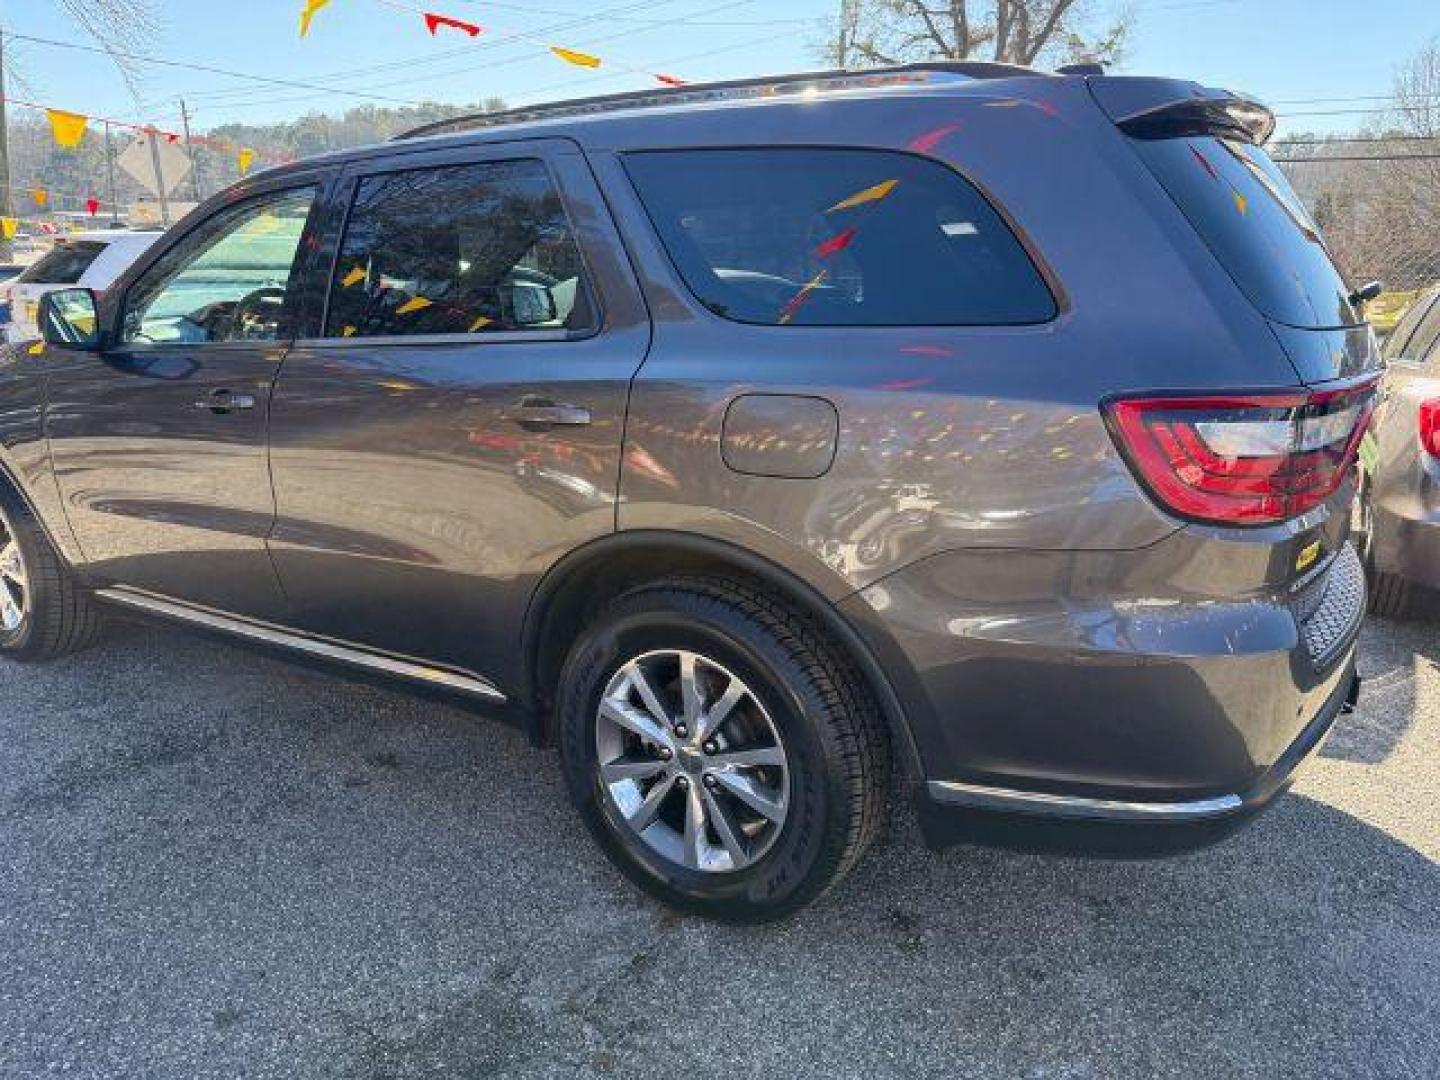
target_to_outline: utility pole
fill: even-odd
[[[144,137],[148,140],[161,212],[162,225],[168,229],[171,223],[165,182],[163,176],[158,147],[158,134],[153,128],[145,132]]]
[[[179,101],[187,153],[191,163],[191,172],[190,176],[192,196],[196,203],[202,201],[201,187],[199,177],[199,161],[194,151],[191,133],[189,113],[183,96]]]
[[[6,110],[6,96],[8,92],[8,84],[5,71],[5,40],[3,28],[0,28],[0,216],[13,217],[14,202],[12,197],[8,141],[8,122]],[[13,242],[0,234],[0,258],[9,263],[13,256]]]
[[[105,150],[108,178],[108,187],[109,201],[112,209],[111,216],[111,225],[118,225],[119,206],[116,189],[115,164],[110,123],[107,120],[104,124]]]

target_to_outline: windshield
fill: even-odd
[[[1276,165],[1261,148],[1235,139],[1205,136],[1130,141],[1237,284],[1267,318],[1301,328],[1352,326],[1362,321],[1312,219]]]

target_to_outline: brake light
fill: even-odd
[[[1234,525],[1261,525],[1290,519],[1320,504],[1340,485],[1352,463],[1374,407],[1375,380],[1341,390],[1204,396],[1154,396],[1114,399],[1104,406],[1113,434],[1138,478],[1167,510],[1191,520]]]
[[[1419,407],[1418,424],[1420,443],[1425,452],[1436,458],[1440,458],[1440,399],[1431,399],[1422,402]]]

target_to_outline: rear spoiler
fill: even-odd
[[[1275,118],[1268,108],[1256,101],[1221,89],[1204,87],[1192,82],[1162,78],[1100,76],[1086,79],[1092,95],[1101,108],[1122,131],[1135,138],[1155,139],[1202,135],[1220,135],[1261,146],[1270,139],[1276,125]]]

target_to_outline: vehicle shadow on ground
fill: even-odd
[[[1440,666],[1440,615],[1430,613],[1428,607],[1407,620],[1372,620],[1370,626],[1383,625],[1385,633],[1368,632],[1357,669],[1363,680],[1358,710],[1342,719],[1321,750],[1322,757],[1362,764],[1380,764],[1395,750],[1415,721],[1417,675],[1423,670]]]
[[[0,844],[14,873],[0,885],[0,911],[25,933],[0,934],[0,969],[12,971],[0,1021],[17,1068],[76,1053],[79,1073],[168,1077],[243,1071],[288,1076],[693,1075],[876,1076],[1436,1075],[1440,1038],[1431,1022],[1440,956],[1440,867],[1353,815],[1295,794],[1223,846],[1158,862],[1092,861],[971,849],[927,852],[903,807],[889,836],[846,882],[812,908],[779,924],[740,928],[674,915],[637,893],[609,867],[566,806],[554,753],[532,749],[518,732],[402,691],[363,686],[172,630],[123,629],[101,650],[40,669],[0,669],[12,712],[0,720]],[[95,986],[104,1005],[71,1000]]]

